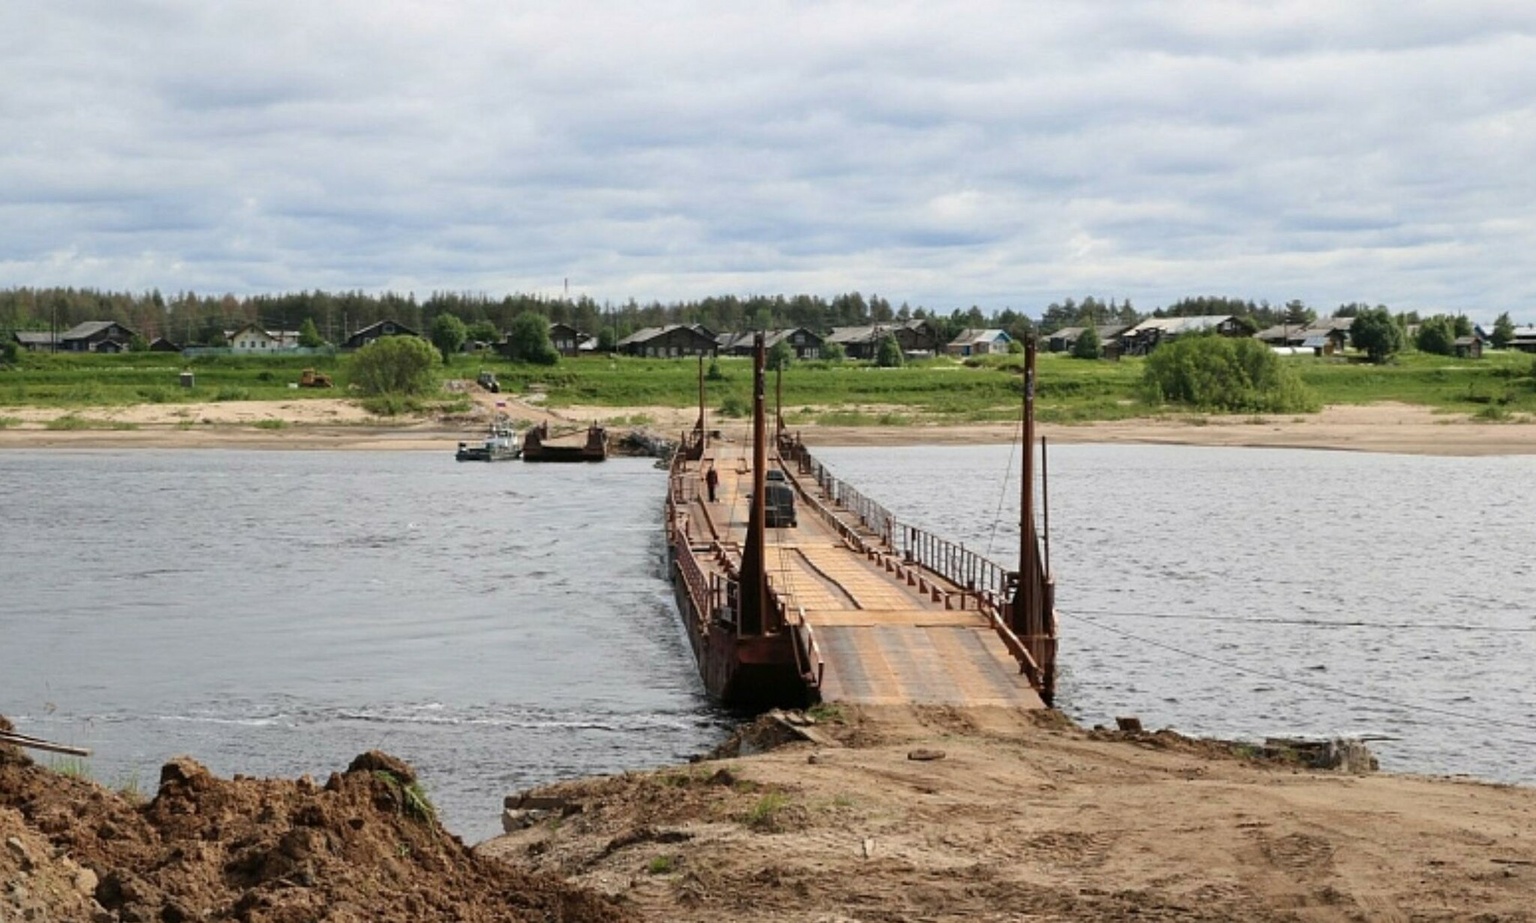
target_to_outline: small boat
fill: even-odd
[[[526,462],[604,462],[608,453],[606,428],[594,423],[587,428],[584,442],[558,442],[554,440],[565,438],[568,434],[551,434],[547,421],[528,429],[522,458]]]
[[[459,441],[456,456],[457,461],[498,461],[518,459],[522,453],[521,441],[515,429],[505,417],[499,417],[490,424],[482,443],[476,444]]]

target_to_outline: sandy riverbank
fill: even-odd
[[[707,761],[660,772],[558,784],[536,792],[552,810],[526,816],[532,825],[480,846],[478,852],[585,884],[656,921],[788,921],[1237,920],[1528,920],[1536,918],[1536,790],[1445,779],[1311,770],[1239,756],[1224,745],[1163,734],[1128,735],[1085,731],[1042,713],[917,708],[844,711],[842,720],[816,725],[819,742],[800,742],[745,758]]]
[[[76,429],[48,428],[66,414],[54,408],[6,408],[0,415],[13,422],[0,430],[0,448],[241,448],[444,451],[477,434],[495,398],[481,394],[476,412],[453,418],[381,418],[370,415],[355,402],[335,399],[139,406],[79,410],[72,415],[85,423]],[[1364,406],[1333,406],[1315,414],[1280,417],[1212,417],[1188,415],[1075,425],[1041,425],[1040,433],[1056,443],[1105,443],[1306,448],[1435,455],[1491,455],[1536,454],[1536,423],[1487,423],[1411,405],[1389,403]],[[797,427],[811,445],[883,445],[1007,443],[1016,438],[1013,424],[827,427],[812,425]],[[608,408],[574,407],[552,411],[505,396],[508,413],[519,420],[584,423],[599,419],[621,429],[643,426],[663,434],[682,433],[696,418],[693,410],[655,407]],[[712,421],[712,426],[739,427],[738,421]]]

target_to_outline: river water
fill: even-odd
[[[381,748],[413,763],[452,830],[472,842],[497,833],[501,796],[543,781],[675,763],[720,741],[735,721],[704,697],[664,576],[659,523],[665,476],[647,460],[617,459],[591,467],[453,463],[446,452],[133,451],[0,452],[0,709],[28,733],[94,748],[88,771],[101,782],[153,792],[162,761],[188,752],[220,774],[323,777],[366,749]],[[1272,450],[1065,446],[1050,453],[1051,553],[1063,616],[1061,707],[1090,725],[1133,713],[1150,726],[1249,738],[1288,733],[1372,735],[1386,768],[1536,783],[1528,757],[1536,731],[1530,664],[1536,661],[1536,525],[1517,499],[1534,466],[1530,458],[1451,459]],[[832,469],[904,519],[1005,561],[1016,555],[1016,456],[1007,446],[822,450]]]

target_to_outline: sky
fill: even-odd
[[[1324,313],[1347,301],[1536,324],[1536,3],[1331,0],[1284,2],[901,2],[498,0],[8,0],[0,6],[0,285],[247,295],[308,289],[585,296],[611,303],[741,295],[862,293],[933,310],[1012,308],[1033,316],[1066,297],[1129,300],[1143,312],[1197,294],[1306,304]]]

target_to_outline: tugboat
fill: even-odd
[[[513,460],[521,457],[522,449],[520,438],[508,419],[504,416],[498,416],[490,425],[482,443],[476,444],[459,441],[456,456],[457,461],[494,461]]]

